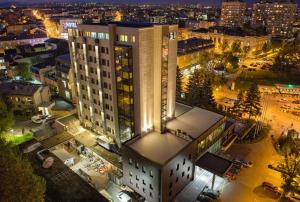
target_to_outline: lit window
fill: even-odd
[[[150,170],[150,176],[153,177],[153,172],[154,171]]]
[[[91,36],[91,32],[86,32],[86,37],[90,37]]]
[[[132,36],[132,42],[135,43],[135,36]]]
[[[93,38],[97,38],[97,33],[95,32],[91,32],[91,37]]]

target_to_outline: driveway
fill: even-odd
[[[270,136],[270,135],[265,138],[259,142],[254,144],[235,144],[226,152],[234,157],[237,157],[252,161],[254,165],[250,168],[243,168],[240,174],[238,175],[236,180],[231,182],[225,187],[223,192],[221,196],[223,202],[270,202],[277,201],[278,198],[271,193],[262,189],[261,184],[264,180],[272,183],[277,186],[280,186],[281,182],[281,177],[279,172],[272,170],[267,167],[268,164],[273,164],[277,162],[283,158],[274,151]]]

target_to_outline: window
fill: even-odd
[[[182,172],[182,177],[184,177],[185,173],[186,172]]]
[[[120,35],[119,37],[119,41],[123,42],[127,42],[128,40],[128,36],[126,35]]]
[[[144,178],[142,181],[143,185],[146,185]]]
[[[170,191],[169,194],[170,197],[172,195],[172,191]]]
[[[184,166],[185,164],[186,159],[184,157],[183,164]]]
[[[105,71],[102,72],[103,77],[107,77],[107,72]]]
[[[149,193],[150,197],[154,197],[152,196],[152,192]]]
[[[179,169],[179,164],[177,164],[176,171],[180,170]]]
[[[101,65],[106,65],[106,60],[105,59],[101,59]]]
[[[136,174],[136,180],[139,181],[139,178]]]
[[[173,174],[173,169],[171,169],[170,174],[171,177]]]
[[[136,183],[136,188],[139,189],[138,183]]]
[[[190,153],[188,159],[191,160],[191,155]]]
[[[132,179],[130,179],[130,184],[134,184],[132,182]]]
[[[105,53],[105,47],[101,47],[101,53]]]
[[[91,37],[93,38],[97,38],[97,33],[95,32],[91,32]]]
[[[132,36],[132,43],[135,43],[135,36]]]
[[[143,192],[145,193],[145,188],[143,188]]]
[[[133,163],[131,158],[129,158],[129,164],[132,165],[132,163]]]
[[[188,171],[190,171],[190,165],[188,168]]]
[[[176,182],[178,182],[178,176],[176,179]]]
[[[138,168],[139,170],[139,164],[136,162],[135,166],[137,170]]]
[[[143,165],[142,167],[142,172],[145,173],[146,173],[145,167]]]
[[[98,38],[101,39],[105,39],[105,33],[98,33]]]
[[[169,185],[170,190],[172,188],[173,184],[171,182]]]
[[[187,178],[188,180],[190,176],[190,175],[188,173]]]
[[[153,188],[152,184],[149,184],[149,187],[152,191],[153,189]]]
[[[153,172],[154,171],[150,170],[150,177],[154,178],[153,177]]]

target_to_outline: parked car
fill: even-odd
[[[235,159],[235,163],[236,162],[240,163],[243,167],[248,168],[252,167],[253,165],[254,164],[250,161],[248,161],[241,159]]]
[[[280,98],[282,99],[278,100],[278,102],[283,102],[284,103],[288,102],[286,98]]]
[[[300,202],[300,195],[298,194],[294,194],[290,193],[284,198],[286,198],[290,201],[295,202]]]
[[[213,199],[208,196],[204,195],[202,193],[198,195],[196,202],[212,202],[215,200]]]
[[[208,197],[213,199],[215,200],[220,198],[220,193],[219,191],[215,191],[208,188],[208,186],[205,186],[202,191],[202,195],[208,196]]]
[[[300,104],[300,100],[295,100],[291,102],[294,104]]]
[[[280,189],[276,186],[269,182],[264,182],[263,181],[262,186],[264,189],[264,190],[268,190],[276,194],[277,195],[281,195],[281,193]]]
[[[236,175],[233,173],[229,171],[224,175],[226,176],[228,180],[232,181],[236,179]]]

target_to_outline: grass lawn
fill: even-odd
[[[4,135],[5,140],[10,143],[14,146],[18,145],[24,142],[31,140],[33,137],[31,133],[19,134],[14,134],[8,133]]]

